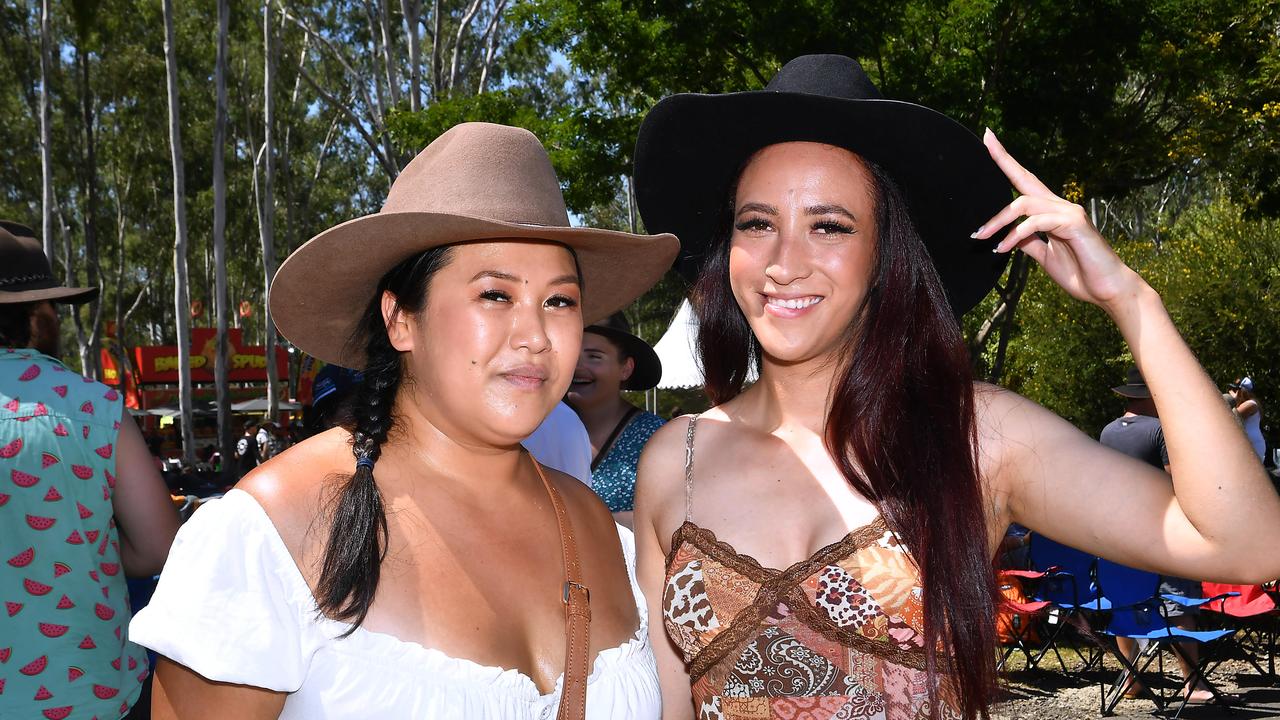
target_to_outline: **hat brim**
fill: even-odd
[[[1113,392],[1124,397],[1132,399],[1150,399],[1152,396],[1149,389],[1145,384],[1141,385],[1137,384],[1128,384],[1111,388]]]
[[[0,291],[0,304],[14,304],[47,301],[68,304],[79,304],[91,301],[99,295],[99,288],[71,287],[56,286],[47,288],[18,291]]]
[[[491,240],[527,240],[559,243],[575,251],[584,281],[582,311],[585,326],[625,307],[655,284],[672,264],[680,244],[671,234],[641,235],[600,229],[528,225],[460,215],[428,212],[378,213],[354,219],[322,232],[296,250],[278,269],[269,292],[270,308],[277,328],[293,345],[321,360],[357,370],[365,368],[363,346],[349,342],[357,333],[360,321],[382,276],[400,262],[430,248],[457,243]]]
[[[603,336],[619,344],[625,353],[634,360],[635,366],[631,375],[621,386],[622,390],[641,391],[650,389],[657,385],[662,376],[662,364],[656,352],[647,342],[637,336],[612,328],[600,326],[588,326],[585,331]]]
[[[638,208],[648,231],[676,233],[683,245],[676,269],[689,280],[697,278],[736,173],[750,156],[763,147],[783,142],[808,141],[843,147],[882,167],[902,190],[919,233],[928,248],[957,318],[977,304],[998,281],[1009,255],[992,253],[998,240],[974,241],[969,235],[1013,199],[1011,187],[977,136],[943,114],[919,105],[891,100],[855,100],[792,92],[754,91],[720,95],[682,94],[664,98],[650,111],[640,127],[635,154],[635,184]]]

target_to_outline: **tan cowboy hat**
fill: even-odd
[[[0,304],[12,304],[45,301],[74,304],[88,302],[98,295],[98,288],[67,287],[60,284],[53,275],[49,260],[45,254],[42,245],[29,227],[15,222],[0,220]]]
[[[433,247],[468,241],[514,239],[544,240],[564,244],[576,253],[584,280],[582,312],[585,325],[598,321],[629,304],[653,285],[672,264],[680,243],[673,234],[645,235],[570,226],[560,187],[547,153],[537,138],[527,130],[488,123],[463,123],[448,130],[415,157],[395,180],[380,213],[351,220],[322,232],[295,251],[280,267],[270,289],[270,308],[279,331],[295,345],[320,360],[359,370],[366,364],[361,343],[349,343],[381,277],[400,262]]]

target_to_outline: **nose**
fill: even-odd
[[[522,303],[515,309],[512,320],[511,345],[513,349],[525,349],[534,354],[542,353],[549,349],[551,345],[546,326],[546,318],[540,303]]]
[[[811,272],[807,250],[807,245],[803,230],[794,222],[782,223],[766,267],[765,272],[769,279],[778,285],[785,286],[797,280],[808,276]]]

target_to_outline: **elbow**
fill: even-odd
[[[128,553],[122,553],[122,563],[126,576],[133,578],[150,578],[160,574],[165,564],[171,542],[165,544],[161,549],[144,552],[135,551]]]
[[[147,539],[146,543],[140,546],[122,534],[121,539],[121,563],[128,577],[137,578],[149,578],[160,574],[167,560],[168,554],[176,535],[176,522],[174,527]]]

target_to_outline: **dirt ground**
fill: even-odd
[[[1026,720],[1091,719],[1099,717],[1103,685],[1109,686],[1118,676],[1121,666],[1114,658],[1107,657],[1102,668],[1078,673],[1066,673],[1051,654],[1037,670],[1027,671],[1020,656],[1012,660],[1005,676],[1003,698],[992,710],[992,718],[999,720]],[[1194,720],[1280,718],[1280,683],[1263,675],[1242,660],[1228,659],[1208,676],[1221,691],[1237,695],[1243,704],[1233,707],[1214,705],[1188,705],[1179,717]],[[1128,719],[1159,717],[1172,718],[1179,704],[1173,703],[1161,713],[1151,699],[1125,699],[1116,706],[1113,717]],[[1180,686],[1180,674],[1172,658],[1166,655],[1165,664],[1167,682],[1161,688],[1166,696],[1171,696]],[[1073,669],[1083,665],[1080,655],[1068,652],[1063,654],[1067,665]]]

